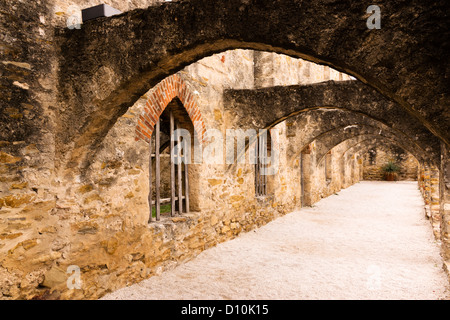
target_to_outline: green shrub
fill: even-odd
[[[382,167],[382,168],[384,172],[398,172],[400,169],[400,167],[393,162],[391,161],[387,161],[389,162]]]

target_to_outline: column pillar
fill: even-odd
[[[430,198],[430,202],[429,206],[434,235],[437,240],[441,239],[440,238],[440,226],[441,222],[440,203],[440,194],[439,176],[439,172],[438,168],[432,165],[430,168],[430,193],[429,191]]]
[[[449,272],[450,264],[450,150],[448,146],[441,142],[441,157],[440,178],[440,198],[441,226],[441,232],[442,250],[443,256],[446,262],[447,272]]]

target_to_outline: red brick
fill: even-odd
[[[173,80],[171,76],[168,81],[168,89],[172,96],[173,93],[173,89],[174,87],[173,84]]]
[[[191,101],[186,107],[186,109],[189,115],[194,114],[194,112],[198,109],[196,103],[193,101]]]
[[[179,95],[180,101],[181,99],[184,104],[184,102],[185,92],[186,88],[184,84],[180,86],[179,89]]]
[[[161,112],[161,109],[158,102],[156,102],[156,103],[152,105],[150,109],[149,108],[148,113],[152,115],[155,119],[155,121]]]
[[[155,124],[156,122],[156,120],[154,116],[150,113],[144,113],[144,119],[148,122],[152,124]]]
[[[138,125],[143,133],[145,131],[152,132],[153,128],[153,125],[149,123],[145,120],[140,120],[138,121]]]
[[[169,103],[177,96],[183,104],[192,122],[198,124],[195,128],[196,132],[201,136],[200,143],[203,143],[203,138],[206,132],[206,128],[202,119],[202,116],[197,104],[195,95],[191,93],[188,86],[178,74],[175,74],[161,81],[148,96],[148,99],[144,108],[144,113],[139,117],[138,124],[136,127],[136,137],[148,141],[153,132],[155,123]]]
[[[201,119],[201,118],[200,114],[196,114],[193,119],[194,123],[196,121],[200,121]]]
[[[148,120],[144,120],[143,123],[148,127],[146,128],[150,128],[149,129],[153,127],[153,124],[152,123],[147,121]]]
[[[141,139],[145,141],[146,140],[146,136],[142,133],[140,131],[136,131],[136,140],[137,140]]]
[[[190,92],[188,91],[187,90],[185,98],[183,104],[184,102],[185,107],[186,106],[190,104],[192,100],[192,96]]]
[[[153,108],[156,103],[156,101],[153,95],[153,93],[148,95],[148,99],[146,104],[150,109]]]
[[[154,96],[157,103],[161,101],[162,99],[163,101],[163,98],[160,92],[160,90],[161,89],[157,88],[154,93]]]
[[[159,102],[159,98],[157,94],[155,93],[157,92],[153,92],[151,96],[151,97],[153,101],[153,106],[155,110],[159,112],[160,110],[161,112],[161,105],[160,107],[158,100]]]
[[[196,110],[194,111],[192,117],[192,121],[196,121],[201,120],[200,117],[201,119],[201,115],[198,109],[194,109]]]

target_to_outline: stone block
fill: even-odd
[[[91,184],[87,184],[85,185],[84,185],[78,188],[78,192],[82,194],[87,193],[93,190],[93,186]]]
[[[98,224],[94,222],[89,221],[87,222],[82,222],[72,225],[72,228],[77,229],[77,233],[80,234],[84,235],[85,234],[95,234],[97,233],[99,228]]]
[[[24,182],[20,183],[13,183],[10,188],[11,190],[18,189],[24,189],[28,186],[28,182]]]
[[[9,240],[14,239],[21,236],[22,235],[24,234],[22,233],[4,233],[0,234],[0,239],[3,240]]]
[[[46,272],[44,276],[44,280],[42,284],[42,286],[49,288],[53,288],[66,282],[67,280],[67,276],[66,272],[59,268],[55,266],[53,266],[50,270]]]
[[[223,184],[223,180],[219,179],[208,179],[208,181],[209,185],[214,186],[218,185]]]
[[[96,6],[85,9],[82,10],[82,18],[83,22],[101,17],[109,17],[114,15],[121,14],[122,12],[106,4],[101,4]]]
[[[33,194],[15,194],[17,195],[12,195],[1,198],[0,199],[0,207],[4,206],[13,208],[17,208],[25,204],[27,204],[31,202],[35,197],[35,195]]]
[[[211,217],[210,222],[211,225],[213,226],[217,224],[218,222],[218,218],[217,216],[213,214]]]
[[[20,243],[25,250],[28,250],[32,248],[38,244],[37,239],[28,239],[30,240],[26,240]]]

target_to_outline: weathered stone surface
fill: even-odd
[[[10,164],[14,164],[22,160],[23,159],[19,157],[15,157],[9,154],[4,152],[0,152],[0,163]]]
[[[26,204],[30,203],[35,197],[35,195],[31,194],[18,194],[16,195],[12,195],[1,198],[0,199],[0,206],[10,207],[13,208],[17,208]]]
[[[45,273],[44,278],[44,282],[43,280],[42,286],[49,288],[53,288],[66,282],[68,277],[67,276],[66,272],[60,268],[53,266],[50,270]]]
[[[354,3],[321,6],[322,2],[280,1],[272,8],[258,1],[187,1],[146,8],[155,1],[138,0],[131,2],[105,0],[123,11],[140,7],[144,9],[86,23],[81,30],[65,29],[70,5],[89,6],[95,4],[93,0],[22,2],[5,0],[2,9],[6,23],[0,27],[5,40],[1,64],[2,108],[0,115],[0,240],[0,298],[95,299],[110,291],[158,274],[192,258],[203,250],[265,224],[290,211],[315,202],[361,180],[363,143],[350,137],[383,130],[383,137],[395,135],[395,142],[414,150],[419,160],[439,161],[443,149],[439,143],[448,131],[445,122],[442,106],[447,106],[446,87],[439,73],[445,63],[436,58],[447,52],[445,42],[434,51],[433,35],[445,36],[444,22],[431,31],[426,22],[432,14],[441,15],[440,2],[435,2],[435,10],[418,3],[413,10],[424,14],[411,29],[405,31],[403,43],[381,41],[398,35],[398,30],[388,18],[385,30],[367,31],[362,17],[365,7]],[[195,96],[197,114],[187,115],[186,122],[201,118],[206,129],[217,129],[224,134],[229,127],[260,128],[270,125],[279,130],[280,167],[267,181],[268,196],[255,198],[255,167],[250,164],[217,165],[197,164],[189,166],[191,214],[165,218],[159,223],[148,223],[149,145],[136,138],[136,127],[154,95],[162,97],[152,105],[164,109],[172,87],[159,85],[168,75],[185,83],[184,99]],[[70,265],[80,266],[83,285],[81,290],[67,290],[63,282],[63,269]],[[349,76],[295,57],[299,56],[340,68],[367,82],[384,96],[361,84],[336,82],[321,84],[316,82],[349,80]],[[400,28],[411,16],[412,5],[385,2],[382,11],[407,13],[398,19]],[[248,104],[230,109],[228,89],[238,95],[248,93]],[[423,188],[426,200],[436,208],[436,191],[430,176]],[[448,248],[448,219],[443,214],[441,234]],[[223,51],[240,47],[282,52],[292,56],[248,50]],[[447,213],[448,201],[439,199],[441,212]],[[358,130],[343,130],[355,123],[365,127]],[[440,184],[450,185],[441,168]],[[323,156],[330,147],[332,152],[327,161],[319,161]],[[43,291],[42,286],[45,276],[51,289]],[[416,46],[422,49],[413,57],[410,53]],[[449,194],[440,186],[440,199]],[[168,175],[163,175],[163,187],[169,182]],[[328,107],[323,110],[305,110],[312,107]],[[162,160],[162,166],[165,171],[170,163]],[[413,140],[414,147],[404,142]]]
[[[383,180],[385,179],[382,167],[390,161],[392,161],[400,167],[399,176],[399,180],[417,180],[418,176],[418,161],[410,154],[400,148],[388,147],[381,145],[379,145],[373,148],[369,148],[368,152],[364,156],[363,176],[364,180]]]
[[[61,84],[65,85],[64,92],[74,85],[97,86],[95,72],[102,67],[99,57],[108,56],[115,80],[101,90],[112,93],[103,99],[87,92],[80,98],[86,101],[96,101],[99,107],[89,119],[87,113],[83,118],[90,122],[76,143],[77,149],[92,140],[93,128],[106,134],[111,121],[95,120],[105,118],[95,116],[101,114],[114,121],[144,93],[148,84],[154,85],[169,73],[177,72],[186,65],[206,56],[229,49],[242,48],[274,51],[323,63],[351,74],[376,89],[411,113],[433,133],[448,144],[450,140],[447,124],[442,124],[440,117],[446,117],[445,109],[448,104],[446,79],[441,72],[428,70],[445,70],[444,56],[448,49],[439,39],[449,31],[444,22],[432,28],[427,25],[427,19],[431,21],[446,14],[444,1],[436,1],[429,5],[382,2],[383,12],[391,12],[392,16],[386,15],[383,28],[375,31],[367,29],[364,17],[367,6],[351,2],[338,5],[323,6],[321,2],[287,1],[278,1],[277,5],[269,8],[258,2],[222,1],[213,5],[204,0],[193,0],[188,2],[175,3],[129,12],[121,16],[86,23],[81,30],[64,32],[61,36],[65,42],[62,46],[66,62],[72,59],[80,59],[86,67],[77,69],[69,63],[63,63]],[[83,125],[81,120],[77,126],[67,127],[61,141],[67,141]],[[128,43],[122,46],[124,52],[109,52],[106,43]],[[75,101],[72,97],[73,102],[66,100],[67,110],[65,117],[69,117]],[[411,53],[412,47],[418,49],[413,59]],[[146,52],[146,59],[140,59],[140,52]],[[410,21],[414,17],[416,23],[412,27]],[[90,44],[82,48],[77,43]],[[129,34],[139,35],[130,40]],[[157,64],[165,68],[154,69]],[[125,54],[129,59],[121,59]],[[390,41],[395,38],[403,41]],[[435,10],[428,10],[430,5]],[[141,21],[147,24],[144,28]]]
[[[24,189],[28,186],[28,182],[23,182],[21,183],[15,183],[11,184],[11,189]]]
[[[39,230],[40,233],[51,233],[53,234],[57,232],[57,228],[54,226],[48,226],[46,227],[45,227]]]
[[[424,152],[416,153],[416,157],[427,156],[429,161],[439,164],[440,144],[439,140],[414,118],[399,106],[366,85],[358,81],[337,82],[331,81],[323,83],[299,86],[276,87],[253,90],[228,90],[225,94],[225,108],[233,114],[236,127],[241,127],[250,122],[256,128],[264,128],[272,126],[280,121],[297,114],[303,113],[309,110],[323,109],[326,111],[331,109],[332,113],[334,109],[353,112],[359,115],[363,114],[379,129],[387,124],[388,130],[395,130],[395,138],[402,139],[402,144],[419,144]],[[328,117],[334,123],[338,123],[339,118]],[[271,112],[264,112],[264,108],[270,108]]]
[[[22,235],[24,234],[22,233],[13,233],[9,234],[7,233],[3,233],[1,234],[0,235],[0,239],[4,240],[7,239],[13,239],[21,236]]]
[[[223,183],[223,180],[217,179],[208,179],[208,183],[212,186],[214,186],[219,185]]]
[[[71,227],[74,229],[76,229],[78,234],[83,234],[81,235],[88,234],[95,234],[98,232],[99,226],[96,222],[90,221],[86,221],[88,222],[81,222],[76,224]]]

